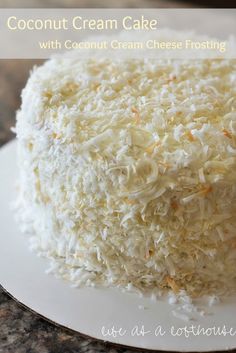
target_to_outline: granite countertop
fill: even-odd
[[[140,352],[140,350],[121,348],[107,343],[103,343],[93,339],[84,338],[82,335],[68,331],[48,322],[29,310],[20,305],[16,302],[0,288],[0,353],[61,353],[94,352],[119,353]],[[0,60],[0,147],[15,136],[9,129],[15,124],[15,111],[20,107],[20,92],[26,81],[29,74],[29,70],[35,65],[39,64],[43,61],[37,60]],[[161,7],[176,6],[181,4],[175,1],[167,1],[161,0],[159,1],[149,0],[119,0],[119,7],[153,7],[157,5]],[[62,0],[38,0],[33,3],[35,7],[45,6],[54,7],[62,7],[66,2]],[[93,1],[84,0],[79,2],[81,6],[102,7],[108,3],[105,0]],[[10,7],[16,6],[13,0],[1,0],[1,6]],[[78,5],[74,0],[68,0],[66,3],[69,8]],[[29,6],[29,2],[22,0],[17,3],[17,7],[25,6]],[[111,2],[108,6],[112,6]]]
[[[94,352],[105,353],[131,353],[135,351],[123,348],[116,348],[113,344],[103,343],[93,339],[85,338],[81,335],[76,333],[70,332],[65,329],[52,324],[41,318],[16,302],[0,289],[0,353],[75,353],[79,352],[84,353],[90,353]]]

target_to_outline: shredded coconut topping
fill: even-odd
[[[51,59],[42,66],[34,70],[22,95],[22,107],[18,113],[16,129],[19,142],[20,185],[19,214],[21,225],[31,236],[31,247],[40,254],[51,259],[51,271],[71,281],[75,286],[83,284],[91,285],[98,284],[138,289],[142,291],[158,288],[169,289],[176,293],[182,289],[194,296],[206,293],[220,293],[236,289],[236,109],[236,60],[179,60],[130,59],[120,60],[98,59],[80,60],[74,55],[69,58],[60,56]]]

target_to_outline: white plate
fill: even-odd
[[[205,308],[210,314],[203,317],[195,313],[195,319],[187,322],[173,317],[172,310],[178,310],[178,305],[169,305],[165,299],[154,302],[148,298],[140,298],[137,294],[124,293],[115,289],[97,289],[89,288],[77,289],[71,288],[68,283],[45,274],[47,266],[47,261],[36,256],[28,251],[26,240],[20,233],[15,223],[9,204],[15,197],[14,183],[17,177],[16,158],[16,143],[12,142],[0,150],[0,223],[1,227],[0,238],[0,283],[14,298],[44,317],[58,324],[81,333],[98,339],[133,347],[172,351],[204,351],[223,350],[236,348],[236,298],[231,298],[226,301],[211,308]],[[184,334],[186,326],[188,330],[192,326],[208,329],[208,335],[202,334],[195,336],[191,333],[188,339]],[[113,327],[117,330],[121,329],[120,334],[103,336],[102,327],[109,329]],[[213,333],[212,327],[223,329],[225,325],[228,331],[232,328],[231,334],[221,335]],[[144,329],[147,333],[139,336],[132,331],[137,326]],[[163,336],[155,335],[155,328],[160,325],[165,332]],[[177,330],[179,335],[175,336],[171,329],[172,325]]]

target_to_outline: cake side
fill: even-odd
[[[236,60],[228,60],[120,60],[99,59],[79,60],[76,56],[68,58],[61,56],[53,58],[41,67],[34,70],[22,95],[22,106],[17,116],[17,124],[20,176],[19,217],[23,227],[31,236],[31,245],[39,254],[51,258],[52,271],[77,285],[113,285],[129,288],[134,286],[142,291],[167,288],[177,292],[182,288],[192,295],[208,293],[220,293],[236,289],[236,277],[235,273],[236,257],[235,215],[236,207],[236,125],[235,98]]]

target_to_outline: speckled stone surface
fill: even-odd
[[[41,318],[37,315],[22,307],[0,289],[0,353],[75,353],[79,352],[88,353],[96,352],[103,353],[131,353],[135,351],[123,348],[117,348],[109,344],[86,338],[76,333],[71,332],[52,324]]]

